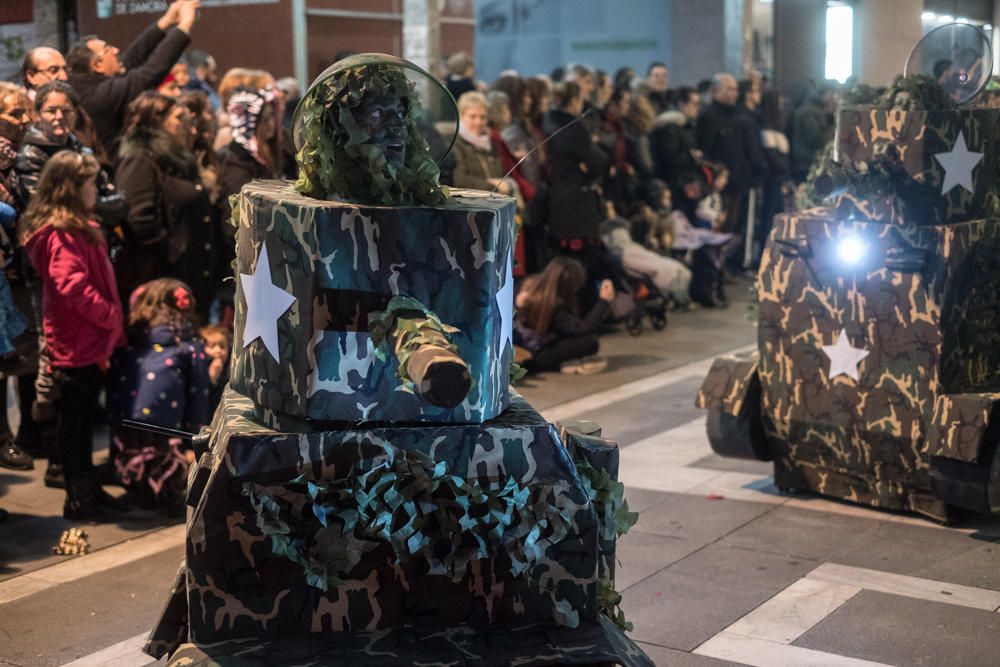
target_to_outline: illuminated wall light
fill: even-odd
[[[941,15],[936,19],[941,23],[950,23],[954,21],[954,17],[950,15]]]
[[[968,24],[970,23],[968,19],[963,17],[958,17],[960,18],[955,19],[955,22],[961,24]]]
[[[853,75],[853,31],[854,14],[853,9],[850,5],[838,4],[831,4],[827,7],[826,16],[825,55],[825,78],[843,83]]]
[[[932,21],[937,18],[936,13],[932,12],[923,12],[921,15],[921,19],[925,21]]]

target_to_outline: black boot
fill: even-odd
[[[63,489],[67,488],[61,464],[55,463],[49,463],[44,478],[45,487]]]
[[[12,437],[7,437],[0,445],[0,466],[18,470],[30,470],[34,468],[33,459],[22,449],[21,449]]]
[[[111,509],[101,504],[93,492],[93,485],[91,479],[85,477],[76,479],[66,480],[66,498],[63,510],[63,517],[68,520],[101,523],[109,523],[119,520],[119,515]]]

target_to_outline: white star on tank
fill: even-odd
[[[960,132],[951,152],[933,154],[945,171],[941,194],[945,195],[956,186],[960,186],[969,192],[973,192],[973,170],[982,159],[983,154],[968,150],[964,136],[964,132]]]
[[[855,382],[859,380],[858,364],[869,355],[868,351],[861,348],[854,348],[847,337],[846,330],[842,329],[834,345],[822,346],[822,350],[830,359],[829,380],[841,374],[849,375]]]
[[[296,300],[294,296],[273,284],[266,244],[262,243],[259,257],[252,275],[241,273],[240,278],[247,306],[243,335],[243,347],[247,347],[255,340],[259,338],[267,350],[275,360],[280,362],[280,351],[278,345],[277,321]]]

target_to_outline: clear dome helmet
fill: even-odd
[[[992,76],[993,57],[990,39],[982,29],[967,23],[951,23],[931,30],[915,45],[908,56],[904,69],[904,76],[923,74],[937,81],[944,91],[958,105],[969,103],[984,90]]]
[[[296,151],[301,150],[303,146],[302,128],[305,108],[310,105],[307,101],[320,94],[331,95],[331,102],[350,91],[343,90],[330,91],[328,84],[351,70],[361,70],[370,66],[385,66],[398,68],[408,82],[415,102],[419,104],[416,123],[429,145],[432,159],[439,164],[447,157],[458,134],[458,112],[456,102],[445,86],[435,77],[410,61],[392,55],[377,53],[364,53],[347,57],[332,64],[316,77],[299,102],[293,115],[292,138]]]

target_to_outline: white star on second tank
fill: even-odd
[[[834,345],[822,346],[822,350],[830,359],[829,380],[841,374],[846,374],[855,381],[859,380],[858,364],[869,355],[868,351],[861,348],[854,348],[847,337],[846,330],[842,329]]]
[[[945,171],[942,187],[941,194],[945,195],[956,186],[961,186],[969,192],[973,192],[973,170],[982,159],[983,154],[968,150],[964,136],[964,132],[960,132],[951,152],[933,154]]]

